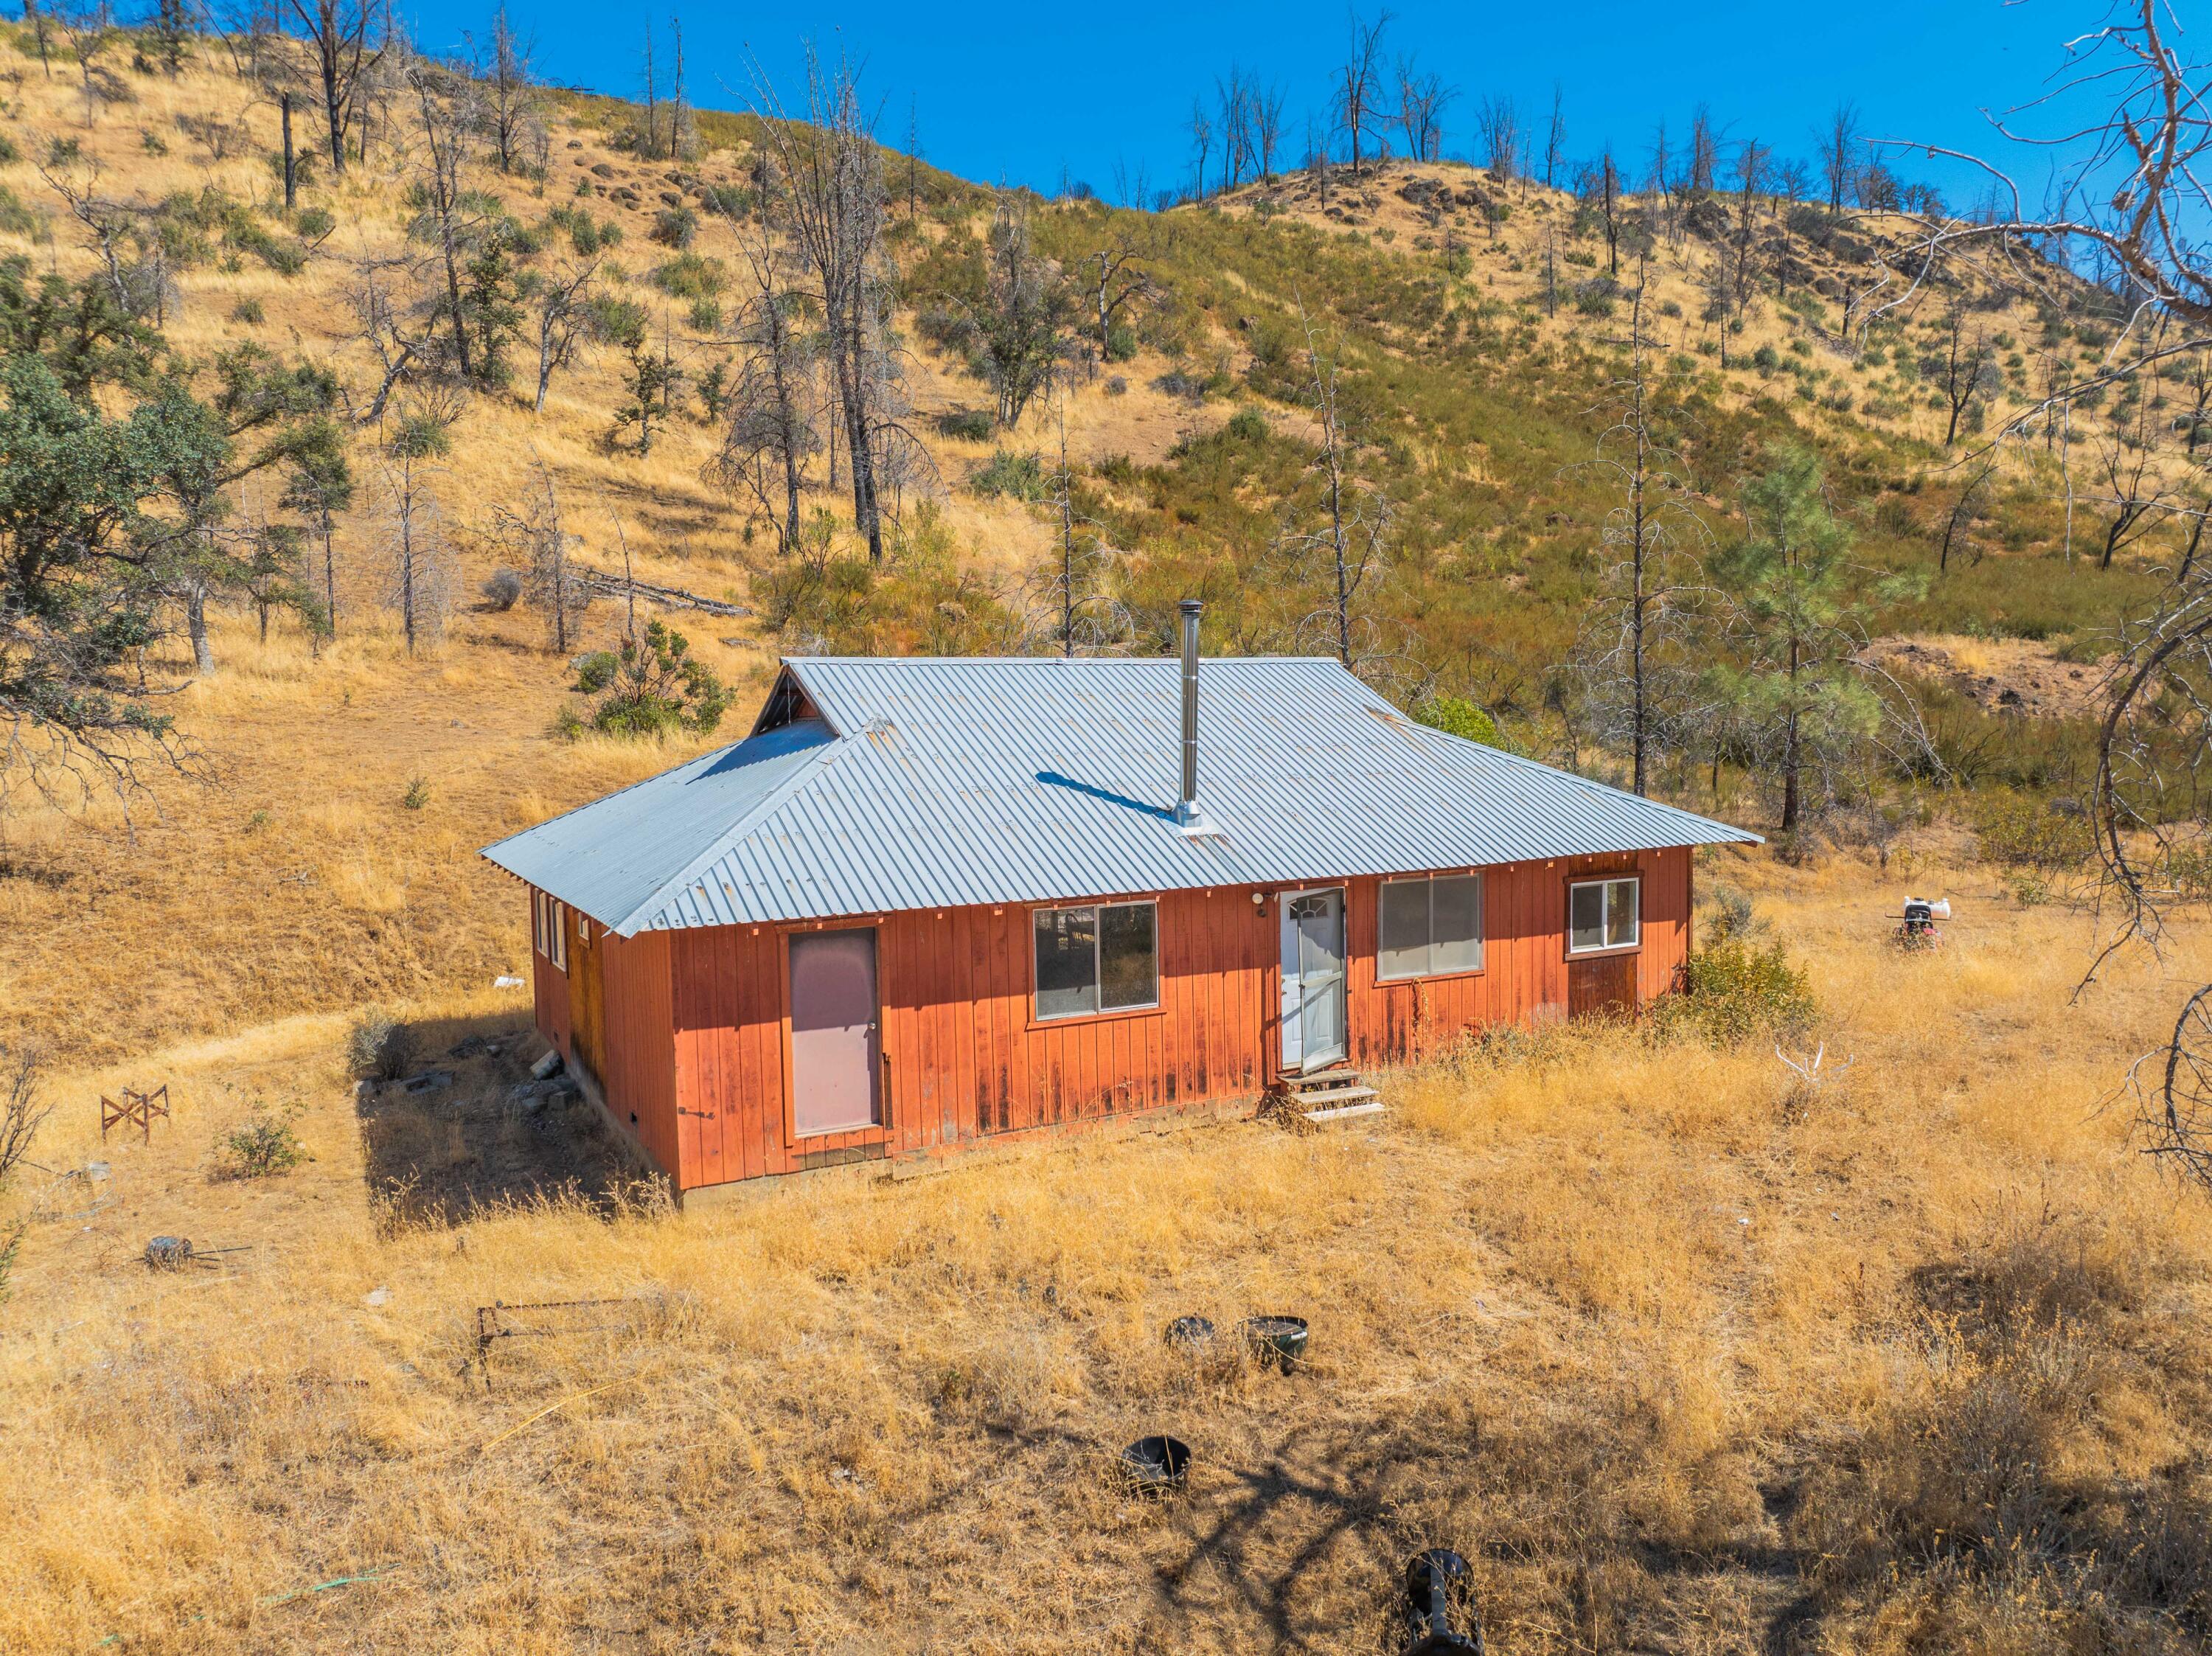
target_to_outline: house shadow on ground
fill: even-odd
[[[410,1057],[401,1079],[360,1087],[356,1101],[370,1198],[388,1222],[407,1225],[455,1226],[498,1210],[548,1201],[574,1202],[610,1212],[641,1198],[637,1184],[598,1112],[569,1085],[532,1085],[531,1065],[548,1050],[544,1040],[526,1021],[507,1015],[419,1021],[396,1032]]]

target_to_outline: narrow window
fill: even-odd
[[[542,892],[532,892],[533,948],[539,955],[548,953],[546,917],[546,895]]]
[[[1640,935],[1640,878],[1631,877],[1577,883],[1570,888],[1569,953],[1577,953],[1637,946]]]
[[[1481,970],[1483,963],[1481,878],[1479,875],[1427,877],[1384,882],[1382,889],[1377,970],[1380,979],[1393,980]]]
[[[548,910],[549,940],[549,957],[556,969],[565,973],[568,968],[565,928],[565,905],[556,901],[549,901]]]
[[[1151,1007],[1158,1004],[1157,909],[1152,901],[1036,910],[1033,916],[1036,1017],[1043,1020]]]

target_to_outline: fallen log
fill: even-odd
[[[748,618],[752,613],[747,607],[708,597],[683,589],[662,585],[579,566],[574,573],[594,595],[615,598],[635,597],[673,608],[695,610],[710,615],[732,618]]]

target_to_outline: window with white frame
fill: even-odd
[[[1377,976],[1387,980],[1476,971],[1483,967],[1483,892],[1480,875],[1466,875],[1385,880],[1381,889]]]
[[[1570,888],[1569,954],[1576,954],[1637,946],[1640,939],[1640,877],[1631,877],[1573,883]]]
[[[1149,1008],[1158,1005],[1157,907],[1151,901],[1040,909],[1033,911],[1036,1016],[1043,1020]]]

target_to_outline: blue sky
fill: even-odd
[[[807,38],[861,59],[887,140],[902,143],[911,101],[927,159],[969,179],[1055,188],[1065,178],[1086,181],[1107,197],[1143,167],[1154,188],[1187,181],[1189,145],[1183,130],[1192,98],[1233,62],[1282,87],[1295,140],[1305,110],[1323,107],[1328,70],[1341,56],[1348,15],[1341,3],[1212,5],[1130,0],[1119,7],[967,1],[959,7],[854,0],[841,5],[620,9],[570,0],[510,0],[517,27],[536,36],[547,76],[610,94],[635,95],[644,19],[683,18],[692,99],[708,106],[744,107],[750,52],[790,97],[798,86],[800,42]],[[1702,100],[1732,137],[1755,137],[1784,155],[1812,156],[1811,127],[1842,97],[1859,104],[1869,130],[2002,155],[1980,114],[2034,97],[2061,60],[2061,42],[2096,25],[2103,7],[2077,0],[1865,0],[1846,6],[1771,3],[1496,5],[1399,0],[1387,38],[1393,52],[1413,52],[1462,90],[1444,130],[1447,154],[1471,148],[1473,106],[1482,95],[1511,94],[1530,112],[1564,87],[1570,155],[1594,155],[1607,139],[1639,158],[1661,118],[1679,133]],[[416,15],[424,45],[443,49],[483,25],[491,6],[435,0]],[[1901,169],[1972,195],[1957,170],[1923,161]]]

